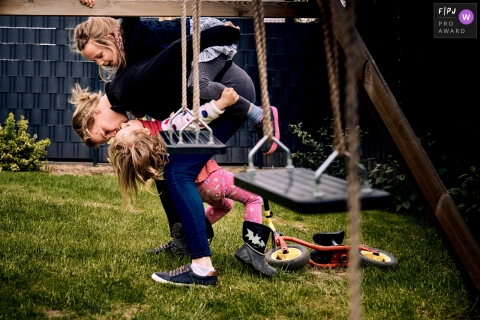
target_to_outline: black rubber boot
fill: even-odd
[[[243,231],[242,236],[245,243],[236,251],[235,256],[238,260],[252,268],[255,271],[263,275],[272,276],[276,274],[277,270],[269,265],[268,264],[265,259],[265,249],[271,232],[270,228],[261,224],[245,221],[243,225]]]

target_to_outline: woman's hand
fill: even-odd
[[[221,97],[216,102],[215,100],[215,104],[219,110],[224,110],[225,108],[234,104],[238,101],[239,97],[238,95],[233,88],[225,88],[222,93]]]
[[[79,0],[81,4],[82,4],[88,7],[92,8],[94,6],[95,2],[95,0]]]

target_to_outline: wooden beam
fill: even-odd
[[[397,160],[404,171],[410,184],[419,198],[428,216],[468,285],[480,292],[480,248],[470,231],[418,140],[369,52],[355,28],[353,38],[357,61],[356,66],[357,87],[370,112],[376,121]],[[351,23],[348,19],[346,11],[337,0],[329,0],[334,8],[333,27],[340,44],[345,50],[348,28]]]
[[[0,15],[15,16],[129,16],[156,17],[172,17],[181,16],[181,1],[157,0],[98,0],[92,9],[80,4],[79,0],[0,0]],[[275,1],[268,0],[264,2],[264,13],[266,18],[288,18],[297,17],[310,18],[319,16],[319,8],[315,2]],[[212,17],[253,17],[253,7],[251,1],[227,1],[210,0],[201,2],[201,15]],[[192,6],[187,3],[187,15],[192,15],[190,8]]]

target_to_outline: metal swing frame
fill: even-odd
[[[171,117],[170,121],[169,130],[159,132],[159,134],[163,139],[167,146],[167,153],[174,154],[226,154],[226,146],[218,139],[214,137],[212,129],[201,119],[196,120],[191,110],[189,109],[180,109]],[[174,118],[185,112],[187,112],[194,117],[179,130],[173,130],[172,123]],[[186,130],[192,122],[196,122],[196,128],[192,130]],[[205,127],[200,129],[199,122]]]

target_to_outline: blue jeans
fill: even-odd
[[[206,224],[204,206],[196,185],[195,180],[203,167],[212,156],[208,154],[171,154],[169,157],[169,162],[165,169],[165,180],[177,215],[183,227],[187,240],[191,258],[194,259],[211,255],[206,232]],[[245,114],[242,118],[234,112],[227,109],[224,114],[209,124],[216,138],[225,143],[234,135],[247,119]],[[235,81],[235,85],[225,85],[230,87],[234,87],[238,94],[251,101],[255,101],[255,90],[252,81],[244,71],[234,65],[225,74],[223,79],[242,79],[242,81]]]

